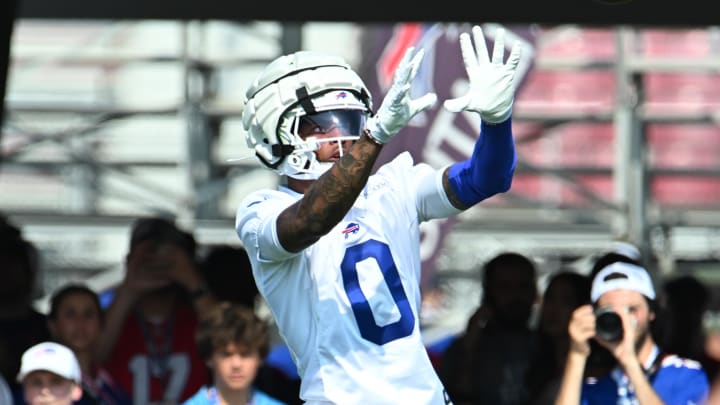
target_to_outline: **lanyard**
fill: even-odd
[[[167,320],[162,323],[162,332],[159,343],[156,333],[150,328],[156,329],[154,325],[144,320],[140,314],[136,311],[136,316],[147,347],[150,367],[150,371],[152,376],[159,378],[163,376],[167,373],[168,369],[169,360],[172,348],[172,333],[174,326],[175,317],[173,313]]]
[[[627,376],[623,371],[621,367],[617,366],[611,373],[612,378],[617,382],[617,392],[618,396],[617,405],[638,405],[639,403],[635,395],[632,387]],[[651,353],[644,367],[646,375],[649,379],[656,371],[659,366],[660,354],[658,346],[654,345]]]

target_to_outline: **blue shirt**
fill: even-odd
[[[181,404],[184,405],[214,405],[219,403],[216,396],[214,387],[203,386],[191,397]],[[287,404],[271,397],[267,394],[257,389],[253,389],[252,398],[248,405],[287,405]]]
[[[705,403],[709,392],[709,382],[705,372],[697,361],[681,358],[675,355],[667,355],[663,359],[658,371],[652,377],[651,384],[658,396],[663,400],[666,405],[693,405]],[[622,385],[622,379],[612,375],[618,370],[600,379],[589,378],[583,383],[581,397],[581,405],[638,404],[631,387],[627,388]],[[620,373],[626,380],[627,377]]]

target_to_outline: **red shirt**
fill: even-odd
[[[128,316],[111,357],[105,368],[119,385],[132,395],[134,404],[146,404],[154,402],[179,403],[190,397],[204,385],[210,383],[209,373],[205,363],[199,356],[196,349],[195,336],[197,318],[192,306],[180,304],[171,318],[158,324],[153,324],[147,321],[141,321],[135,313]]]

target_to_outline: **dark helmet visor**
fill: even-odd
[[[366,114],[363,110],[341,109],[325,111],[300,117],[298,132],[301,136],[308,136],[316,134],[325,134],[336,128],[340,130],[343,135],[352,136],[359,136],[365,127],[366,118]]]

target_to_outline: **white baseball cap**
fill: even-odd
[[[22,356],[21,363],[21,367],[16,381],[21,382],[25,377],[32,372],[41,370],[51,372],[69,380],[79,383],[81,382],[81,374],[79,364],[75,355],[72,350],[65,346],[54,342],[43,342],[33,346],[26,350]]]
[[[645,268],[630,263],[622,262],[614,262],[605,267],[597,273],[593,280],[591,290],[591,298],[592,302],[596,302],[600,296],[607,292],[620,289],[625,289],[638,292],[650,299],[655,299],[655,292],[653,284],[649,274]],[[606,277],[611,274],[618,274],[623,276],[614,277],[606,280]]]
[[[627,257],[637,261],[641,260],[641,253],[639,249],[634,245],[630,243],[621,241],[616,241],[613,246],[613,252]]]

